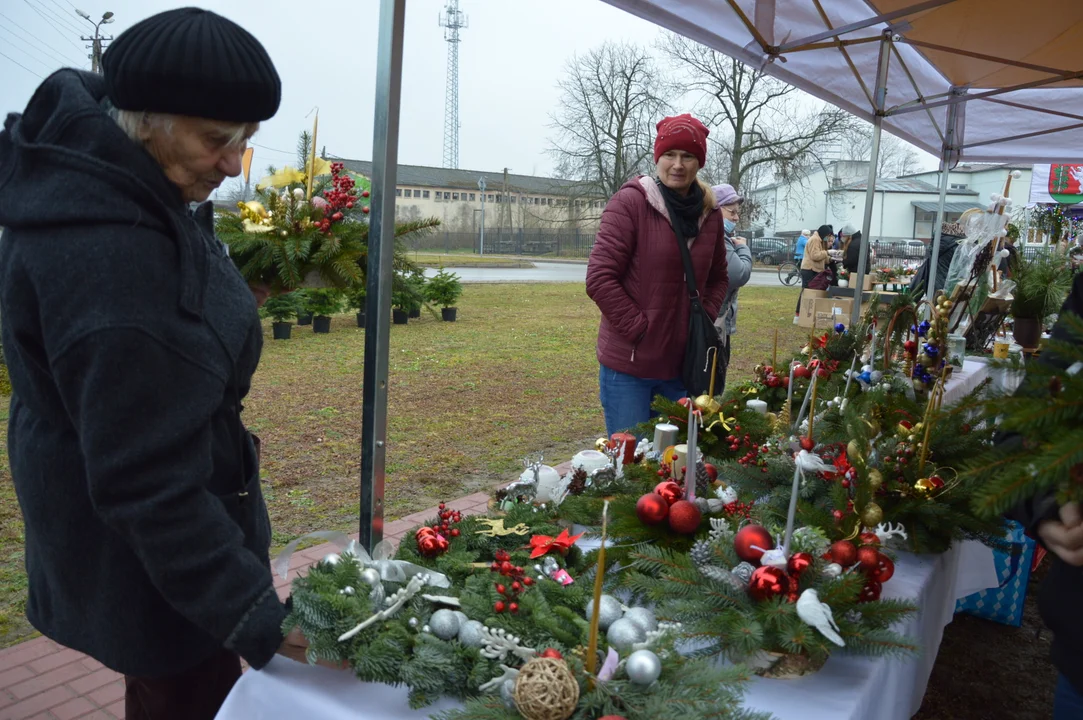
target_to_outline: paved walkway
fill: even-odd
[[[122,676],[106,668],[100,662],[40,637],[0,651],[0,720],[124,720],[124,685]],[[334,545],[324,544],[296,552],[291,559],[288,579],[275,576],[275,586],[281,599],[288,597],[291,580],[328,554],[339,550]],[[408,530],[437,515],[438,509],[434,507],[386,524],[384,537],[398,542]],[[460,511],[465,515],[481,514],[487,510],[489,494],[481,492],[447,503],[448,507]]]

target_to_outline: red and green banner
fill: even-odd
[[[1058,203],[1068,205],[1073,205],[1083,202],[1083,164],[1052,164],[1049,171],[1048,188],[1051,197]]]

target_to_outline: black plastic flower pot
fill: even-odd
[[[297,326],[304,326],[312,324],[312,315],[309,313],[302,313],[297,316]]]
[[[330,332],[331,326],[331,316],[315,316],[312,322],[314,333],[321,333],[325,334]]]
[[[406,311],[398,309],[393,309],[393,324],[408,324],[408,314]]]
[[[421,308],[411,308],[408,317],[411,319],[416,319],[421,317]]]
[[[457,317],[457,307],[446,307],[441,309],[442,319],[447,322],[455,322]]]
[[[1022,318],[1016,317],[1014,320],[1013,333],[1015,341],[1025,349],[1032,350],[1037,348],[1041,337],[1042,327],[1042,323],[1040,319],[1036,318]]]
[[[292,323],[288,322],[273,322],[272,326],[273,332],[273,340],[289,340],[291,336]]]
[[[364,310],[357,313],[356,314],[357,328],[364,328],[366,323],[366,314]]]

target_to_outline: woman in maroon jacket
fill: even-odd
[[[688,243],[698,290],[709,317],[716,317],[726,294],[728,278],[722,220],[711,189],[696,177],[705,162],[707,127],[686,113],[659,121],[654,154],[658,178],[638,177],[626,183],[610,201],[604,211],[587,269],[586,290],[602,311],[596,355],[600,364],[600,394],[608,433],[625,430],[650,419],[652,399],[658,395],[677,400],[686,394],[680,377],[688,330],[690,308],[681,253],[673,226],[679,226]]]

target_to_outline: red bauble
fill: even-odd
[[[812,451],[814,447],[814,442],[811,437],[803,436],[800,439],[800,446],[803,450],[808,451]]]
[[[809,568],[813,563],[813,556],[809,553],[799,552],[794,554],[788,559],[787,566],[788,572],[795,576],[799,576]]]
[[[691,402],[688,397],[683,397],[678,400],[678,402],[683,408],[688,408]]]
[[[362,193],[362,197],[364,198],[368,198],[370,196],[370,192],[368,190],[364,190]]]
[[[863,588],[858,597],[858,602],[872,602],[880,599],[882,588],[881,583],[875,580],[869,580]]]
[[[368,206],[363,206],[361,211],[365,214],[369,214],[370,212],[370,207]]]
[[[860,565],[861,571],[867,574],[867,575],[877,569],[881,554],[876,547],[868,546],[863,546],[857,550],[857,560]]]
[[[636,508],[636,514],[640,521],[648,525],[656,525],[664,521],[668,515],[670,509],[669,505],[664,498],[656,493],[652,492],[644,495],[637,501]]]
[[[859,538],[862,545],[872,545],[876,546],[880,545],[880,541],[876,533],[867,531],[860,534]]]
[[[857,560],[857,550],[851,541],[841,540],[832,544],[830,550],[831,560],[845,568],[853,565]]]
[[[671,480],[659,483],[654,489],[654,493],[659,495],[671,506],[679,500],[683,499],[683,490],[679,484]]]
[[[455,528],[451,529],[450,533],[452,537],[459,537],[461,533],[461,532],[458,528]]]
[[[768,387],[772,388],[776,388],[781,386],[782,382],[778,376],[774,375],[769,375],[766,379],[766,383]]]
[[[551,648],[547,648],[541,652],[539,656],[543,658],[548,658],[561,660],[563,657],[561,653],[555,649]]]
[[[737,532],[734,538],[734,549],[739,558],[743,561],[758,564],[764,551],[775,548],[774,541],[767,529],[758,525],[747,525]]]
[[[782,570],[768,566],[756,568],[751,577],[748,589],[750,596],[757,601],[763,601],[787,594],[789,590],[789,579]]]
[[[831,376],[831,371],[825,367],[822,366],[817,369],[817,374],[820,379],[825,380],[829,379]]]
[[[718,472],[716,467],[712,464],[708,463],[704,463],[704,468],[712,482],[716,481],[718,477]]]
[[[671,529],[678,533],[688,535],[694,534],[698,530],[702,517],[700,509],[692,502],[685,500],[679,500],[670,507],[668,519]]]
[[[867,575],[870,579],[880,583],[885,583],[893,576],[895,568],[894,564],[891,558],[881,553],[879,557],[879,562],[877,567]]]

